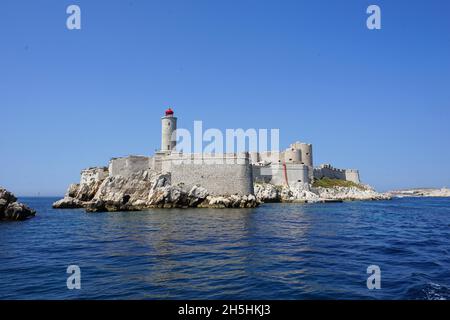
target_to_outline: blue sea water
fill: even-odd
[[[53,198],[23,198],[19,200],[38,210],[36,218],[21,222],[0,222],[0,299],[446,299],[450,298],[450,199],[438,198],[406,198],[387,201],[316,204],[265,204],[255,209],[158,209],[142,212],[86,213],[82,210],[55,210],[51,208]],[[81,270],[81,290],[69,290],[66,285],[67,275],[66,270],[69,265],[78,265]],[[368,265],[378,265],[381,270],[381,290],[369,290],[366,285]]]

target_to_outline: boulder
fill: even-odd
[[[322,200],[320,196],[314,192],[311,191],[309,184],[299,183],[295,183],[288,186],[283,186],[281,192],[281,200],[284,202],[318,202]]]
[[[208,195],[208,191],[204,188],[199,186],[193,186],[189,192],[188,195],[189,201],[188,205],[191,207],[195,207],[197,206],[206,199]]]
[[[29,218],[34,217],[36,213],[36,211],[21,203],[17,202],[17,198],[10,192],[5,189],[0,187],[0,220],[25,220]]]
[[[254,185],[254,189],[255,195],[258,200],[262,202],[280,202],[281,198],[280,191],[280,187],[278,187],[272,184],[260,184],[258,183]]]
[[[320,196],[311,191],[308,184],[299,183],[295,183],[289,186],[278,186],[270,184],[255,184],[255,195],[257,199],[263,202],[315,202],[320,200]]]
[[[231,195],[229,196],[207,196],[205,200],[198,205],[198,207],[205,208],[253,208],[258,206],[261,202],[253,195],[242,195],[244,196],[236,195]]]
[[[71,197],[67,196],[62,199],[55,202],[52,206],[56,209],[67,209],[80,208],[84,208],[86,204],[86,203],[82,201]]]
[[[17,200],[17,199],[12,193],[1,187],[0,188],[0,199],[4,200],[6,202],[4,203],[9,203],[16,202]]]

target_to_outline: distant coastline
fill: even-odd
[[[450,189],[446,187],[442,187],[444,188],[419,188],[403,189],[390,191],[386,192],[386,194],[392,197],[450,197]]]

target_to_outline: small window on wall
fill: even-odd
[[[169,146],[168,144],[167,149],[170,149],[170,145]]]
[[[292,158],[290,158],[289,161],[292,161]]]
[[[306,155],[309,155],[309,153],[306,153]]]
[[[301,180],[296,181],[299,182],[301,182]]]
[[[168,122],[168,126],[170,127],[170,122]]]

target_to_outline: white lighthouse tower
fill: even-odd
[[[174,115],[173,109],[169,108],[165,112],[165,116],[161,118],[161,126],[162,130],[161,139],[161,150],[159,151],[165,152],[170,151],[175,149],[176,145],[176,138],[174,134],[177,124],[177,119]]]

